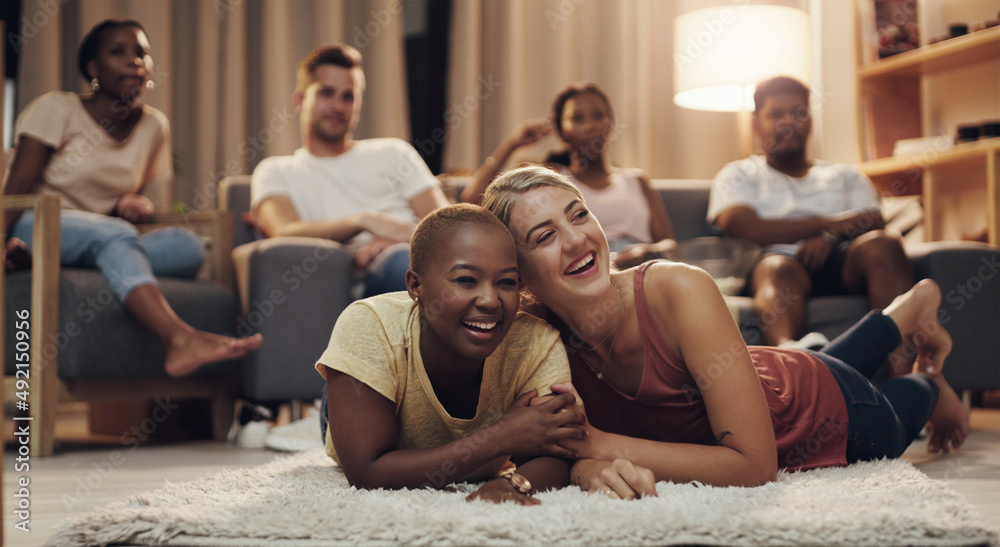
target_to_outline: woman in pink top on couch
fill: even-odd
[[[573,483],[623,499],[652,492],[653,485],[644,475],[619,464],[622,458],[651,471],[656,480],[753,487],[775,479],[777,469],[807,469],[901,455],[928,421],[933,429],[928,446],[932,450],[958,449],[968,433],[968,415],[940,372],[952,341],[935,316],[942,295],[934,281],[924,280],[881,311],[874,311],[820,352],[764,347],[747,347],[714,281],[705,271],[679,263],[651,262],[620,272],[610,264],[608,244],[600,224],[590,213],[580,191],[563,176],[541,167],[526,167],[504,173],[487,188],[482,203],[508,226],[517,244],[519,270],[524,288],[540,301],[536,311],[559,329],[570,360],[572,381],[588,411],[588,433],[584,440],[559,443],[582,456],[572,469]],[[900,343],[910,345],[914,373],[875,386],[867,380]]]
[[[592,81],[570,85],[557,95],[550,118],[528,121],[501,143],[497,149],[472,176],[473,182],[462,192],[461,201],[477,203],[487,185],[520,147],[532,144],[555,130],[566,146],[565,152],[551,154],[545,161],[546,165],[568,177],[584,196],[593,214],[602,223],[609,242],[614,262],[618,267],[627,268],[672,251],[676,246],[672,224],[659,194],[652,186],[649,176],[641,169],[612,167],[608,150],[614,137],[614,115],[609,97],[602,87]]]

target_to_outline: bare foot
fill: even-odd
[[[32,264],[32,258],[26,244],[20,239],[12,236],[8,241],[4,250],[4,263],[5,271],[16,271],[30,268]]]
[[[239,338],[228,337],[199,331],[192,331],[179,336],[167,346],[167,355],[164,366],[169,376],[180,377],[189,374],[201,366],[211,362],[238,358],[258,348],[263,338],[259,333],[249,337]]]
[[[959,449],[967,438],[969,429],[969,416],[955,391],[946,383],[941,375],[937,374],[932,376],[940,389],[939,399],[929,420],[932,431],[927,446],[929,452],[948,452]]]
[[[952,350],[952,338],[936,317],[941,300],[941,290],[935,282],[926,278],[913,286],[910,290],[894,299],[883,312],[895,321],[903,338],[903,345],[892,355],[891,364],[894,369],[902,373],[915,372],[924,372],[930,374],[940,374],[946,357]]]

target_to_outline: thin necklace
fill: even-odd
[[[600,347],[612,332],[614,333],[608,352],[602,364],[600,371],[594,370],[587,358],[581,354],[585,362],[590,369],[595,372],[598,380],[603,380],[603,371],[606,367],[612,353],[614,346],[624,314],[624,300],[619,288],[611,277],[611,282],[617,291],[620,301],[621,309],[619,318],[615,327],[605,338],[597,347]],[[591,348],[587,348],[594,352],[596,348]]]

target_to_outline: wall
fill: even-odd
[[[922,111],[923,135],[956,135],[956,125],[963,123],[975,123],[987,118],[1000,118],[1000,58],[993,62],[953,70],[927,77],[921,90],[925,102]],[[1000,3],[995,0],[923,0],[922,5],[920,27],[924,37],[942,36],[947,34],[949,23],[967,23],[971,26],[984,20],[1000,18]]]
[[[854,36],[855,16],[853,1],[826,1],[814,0],[811,4],[814,17],[818,16],[818,35],[813,38],[820,45],[818,58],[821,66],[813,68],[818,74],[821,86],[814,94],[819,100],[814,99],[814,134],[812,154],[828,161],[856,163],[860,160],[858,151],[856,61],[856,45]]]

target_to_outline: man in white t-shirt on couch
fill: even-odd
[[[779,76],[759,84],[754,95],[755,107],[753,126],[765,153],[727,164],[715,177],[710,196],[708,221],[720,227],[727,236],[749,239],[763,246],[762,257],[749,274],[747,288],[766,343],[773,345],[793,345],[812,349],[825,344],[825,336],[812,332],[796,341],[805,322],[806,297],[839,294],[867,294],[870,308],[879,310],[914,285],[914,273],[899,238],[882,231],[885,225],[880,209],[879,198],[870,180],[855,166],[807,158],[806,145],[811,129],[808,87],[795,79]]]
[[[255,168],[251,183],[251,213],[266,236],[299,236],[324,238],[343,243],[354,258],[355,267],[364,277],[363,297],[405,289],[405,273],[409,266],[408,247],[411,235],[419,219],[448,203],[438,182],[413,147],[405,141],[393,138],[353,139],[352,134],[359,120],[365,83],[360,53],[351,46],[341,44],[318,48],[304,57],[299,66],[294,100],[300,119],[302,146],[293,155],[267,158]]]
[[[410,143],[393,138],[352,139],[360,114],[365,83],[360,53],[348,44],[320,47],[304,57],[298,68],[294,101],[299,114],[302,145],[293,155],[267,158],[256,167],[251,178],[251,217],[265,236],[298,236],[324,238],[342,243],[353,258],[356,274],[354,296],[368,296],[405,289],[405,273],[409,267],[409,241],[419,219],[448,203],[437,180]],[[319,445],[317,410],[290,424],[271,428],[262,439],[267,448],[298,452]]]

